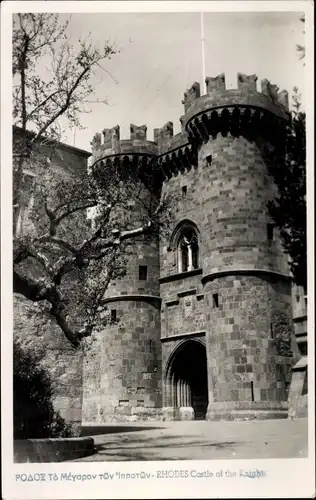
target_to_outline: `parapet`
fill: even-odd
[[[137,126],[133,124],[130,124],[130,139],[133,140],[141,140],[146,141],[147,139],[147,125]]]
[[[205,82],[206,82],[207,92],[220,91],[225,91],[226,87],[225,80],[225,74],[223,73],[215,77],[206,77]]]
[[[96,165],[102,168],[113,164],[125,166],[132,166],[139,165],[142,170],[152,174],[153,182],[159,186],[163,179],[170,177],[172,173],[180,169],[187,168],[196,162],[196,158],[192,147],[189,143],[187,134],[183,131],[174,135],[173,123],[169,121],[163,127],[154,129],[154,141],[147,141],[147,125],[137,126],[130,123],[130,139],[125,140],[120,139],[120,127],[116,126],[110,129],[104,129],[102,134],[96,133],[91,143],[92,151],[91,166]],[[179,118],[183,129],[184,124],[184,117]]]
[[[147,140],[147,125],[138,126],[130,123],[130,139],[120,139],[120,129],[119,124],[112,128],[107,128],[102,131],[102,135],[99,133],[95,134],[91,143],[94,161],[103,157],[124,154],[138,154],[157,155],[157,146],[155,142]]]
[[[285,129],[284,125],[289,116],[288,92],[284,90],[280,92],[278,86],[271,83],[266,79],[261,81],[261,92],[257,88],[257,78],[255,74],[248,75],[241,73],[237,74],[236,88],[228,90],[225,80],[225,74],[223,73],[213,78],[207,77],[206,82],[207,94],[200,96],[196,82],[185,94],[184,104],[185,114],[182,120],[184,131],[187,135],[190,142],[196,144],[209,140],[210,136],[214,137],[219,133],[225,135],[229,133],[235,136],[243,135],[251,140],[258,136],[272,144],[280,143],[283,139]]]
[[[173,123],[169,121],[162,128],[158,129],[154,129],[154,139],[157,144],[158,148],[158,153],[159,155],[163,154],[168,151],[171,151],[178,148],[183,146],[188,143],[188,138],[186,134],[183,129],[183,116],[180,119],[181,124],[182,132],[178,133],[179,134],[174,135]]]
[[[185,114],[185,122],[187,122],[188,117],[212,108],[216,108],[234,106],[238,105],[265,109],[278,116],[286,119],[289,111],[288,92],[284,90],[280,92],[277,85],[271,84],[267,79],[261,80],[261,93],[257,88],[257,76],[254,74],[248,75],[241,73],[237,73],[237,84],[235,89],[227,89],[225,79],[225,74],[223,73],[215,77],[208,77],[205,79],[207,91],[205,95],[200,96],[200,85],[196,82],[185,92],[183,101]]]
[[[258,79],[257,75],[253,74],[249,75],[246,75],[242,73],[238,73],[237,77],[238,83],[238,89],[245,89],[257,91],[257,80]]]
[[[200,97],[200,85],[198,82],[194,82],[192,86],[184,93],[184,98],[182,102],[184,105],[185,113],[191,104],[196,99]]]

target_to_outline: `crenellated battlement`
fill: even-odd
[[[289,109],[288,92],[284,90],[280,92],[278,86],[270,83],[266,78],[261,81],[261,92],[259,92],[257,83],[258,77],[254,74],[248,75],[241,73],[237,73],[237,84],[235,89],[228,89],[226,85],[225,74],[223,73],[215,77],[208,77],[205,79],[207,91],[206,95],[201,95],[200,90],[200,85],[196,82],[185,92],[183,101],[185,114],[190,114],[197,108],[202,110],[210,107],[217,108],[215,107],[234,105],[250,105],[263,108],[284,118]]]
[[[130,139],[120,139],[120,129],[119,125],[102,131],[102,136],[100,133],[96,133],[91,142],[93,159],[95,161],[103,157],[122,154],[125,155],[140,154],[157,155],[157,145],[155,142],[147,140],[147,125],[137,126],[130,123]]]
[[[199,142],[207,140],[211,136],[215,137],[219,132],[223,134],[242,135],[252,139],[259,135],[265,140],[273,142],[278,141],[284,130],[284,121],[288,119],[289,109],[288,92],[284,90],[280,92],[278,87],[264,78],[261,82],[261,93],[257,87],[257,78],[255,74],[248,75],[241,73],[237,73],[237,84],[235,89],[228,89],[225,80],[225,74],[223,73],[215,77],[206,77],[207,94],[201,96],[199,85],[195,82],[189,90],[185,92],[183,100],[185,115],[182,121],[184,129],[188,136],[190,142],[195,141]]]
[[[184,116],[180,118],[182,131],[174,136],[173,123],[169,121],[163,127],[154,129],[154,141],[147,140],[147,125],[138,126],[130,123],[130,139],[120,139],[120,128],[118,125],[112,128],[103,129],[102,133],[96,133],[91,143],[93,156],[92,163],[106,157],[118,155],[141,155],[158,156],[188,144],[188,138],[184,128]]]
[[[184,98],[182,102],[182,104],[184,104],[185,113],[186,113],[188,108],[190,107],[191,103],[195,101],[195,99],[199,98],[201,94],[200,91],[200,83],[196,82],[194,82],[192,86],[184,93]]]
[[[225,74],[223,73],[215,77],[206,77],[205,82],[206,82],[207,92],[220,91],[225,91],[226,89],[225,78]]]
[[[174,136],[173,122],[168,121],[163,127],[158,129],[154,129],[154,139],[157,144],[158,150],[158,155],[162,155],[173,150],[183,146],[188,143],[188,138],[186,133],[181,122],[181,127],[182,131]],[[180,122],[184,119],[184,117],[180,117]]]
[[[225,74],[222,73],[214,77],[206,77],[206,95],[201,95],[200,83],[196,82],[184,93],[183,103],[185,114],[180,117],[181,131],[175,136],[173,122],[169,121],[160,128],[154,128],[154,141],[147,140],[147,126],[130,124],[130,139],[120,139],[120,125],[104,129],[101,134],[97,132],[92,141],[92,162],[99,162],[105,165],[110,161],[119,161],[140,162],[144,165],[161,165],[168,177],[171,171],[186,168],[196,162],[199,144],[206,141],[220,133],[224,135],[231,134],[235,136],[243,135],[252,140],[259,136],[265,141],[272,143],[278,141],[284,129],[284,122],[288,117],[288,92],[284,90],[280,92],[278,86],[270,83],[266,78],[261,81],[261,92],[258,91],[258,77],[254,74],[237,73],[236,89],[227,89]]]

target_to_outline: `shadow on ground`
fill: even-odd
[[[271,420],[251,422],[172,422],[167,424],[163,422],[139,424],[128,423],[128,425],[112,423],[106,423],[98,425],[85,426],[82,430],[82,436],[94,436],[95,453],[91,456],[73,461],[97,462],[173,460],[189,460],[266,459],[303,458],[307,456],[308,444],[308,434],[307,419],[291,420]]]
[[[147,426],[113,426],[101,425],[99,426],[88,426],[82,427],[80,435],[81,437],[92,436],[107,434],[114,434],[132,432],[161,429],[161,427]]]
[[[125,440],[119,445],[117,443],[96,444],[95,449],[99,456],[103,456],[105,460],[110,460],[114,456],[124,461],[129,460],[177,460],[182,460],[184,457],[174,455],[162,459],[161,454],[162,449],[182,449],[190,447],[195,447],[218,450],[223,449],[230,450],[238,443],[234,441],[230,441],[209,443],[205,443],[202,439],[196,440],[196,436],[185,435],[185,439],[181,436],[163,436],[152,439],[142,439],[139,435]]]

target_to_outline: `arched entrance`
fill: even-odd
[[[187,407],[193,408],[194,414],[194,419],[198,420],[205,419],[207,410],[208,402],[207,367],[206,348],[200,341],[188,340],[179,346],[179,347],[174,353],[170,361],[167,373],[167,381],[169,405],[176,408]]]

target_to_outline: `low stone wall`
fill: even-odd
[[[164,421],[163,408],[155,408],[141,407],[137,408],[125,407],[119,407],[119,411],[117,411],[112,415],[105,415],[101,420],[101,418],[89,420],[84,420],[82,424],[83,426],[98,425],[102,425],[108,423],[141,422],[147,421],[150,422],[157,422]]]
[[[93,438],[87,437],[80,438],[66,438],[36,439],[14,440],[14,463],[55,462],[59,462],[71,460],[88,456],[93,454],[95,450]]]
[[[291,405],[289,412],[289,418],[307,418],[308,416],[308,395],[306,394],[296,398],[295,402],[296,403]]]

